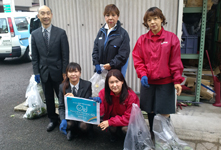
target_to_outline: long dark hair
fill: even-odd
[[[67,75],[68,75],[68,72],[72,72],[76,70],[77,69],[81,74],[81,68],[79,64],[74,62],[72,62],[68,64],[66,68],[66,77],[63,81],[62,83],[63,85],[63,94],[65,95],[66,94],[65,91],[68,87],[69,89],[70,83],[69,79]]]
[[[120,98],[120,103],[123,103],[128,96],[129,95],[128,90],[130,89],[127,85],[125,80],[121,72],[117,69],[113,69],[109,71],[106,77],[105,84],[105,98],[107,102],[107,103],[111,105],[112,103],[112,96],[110,94],[111,91],[108,83],[109,82],[109,78],[112,76],[116,77],[118,80],[123,82],[121,93]]]

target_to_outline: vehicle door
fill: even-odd
[[[29,44],[29,43],[28,39],[30,35],[29,30],[29,24],[26,17],[15,17],[14,20],[16,28],[15,29],[15,35],[17,35],[19,39],[19,41],[22,46],[26,46],[26,48]]]
[[[41,23],[39,19],[37,17],[35,18],[31,18],[30,23],[30,34],[34,31],[35,30],[40,27],[41,27]],[[30,35],[29,40],[29,55],[32,56],[31,43],[31,35]]]
[[[12,51],[11,37],[10,30],[8,25],[7,18],[1,17],[0,18],[0,53],[11,53]]]

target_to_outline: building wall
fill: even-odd
[[[90,79],[93,74],[94,67],[92,64],[92,59],[93,43],[99,29],[105,22],[103,15],[103,11],[106,5],[111,3],[116,4],[120,11],[120,15],[119,19],[123,25],[121,26],[128,31],[130,38],[130,44],[131,50],[127,72],[126,76],[126,80],[129,86],[135,91],[139,92],[140,88],[140,81],[137,77],[136,72],[133,65],[132,55],[132,51],[135,44],[139,36],[147,32],[144,26],[142,25],[143,21],[143,17],[147,9],[153,6],[159,7],[163,12],[166,18],[168,23],[165,27],[165,29],[173,32],[176,34],[177,30],[178,14],[178,0],[67,0],[63,1],[57,0],[46,0],[46,4],[52,9],[53,15],[53,24],[66,30],[68,37],[70,49],[70,61],[76,62],[80,64],[82,68],[82,78],[88,80]]]
[[[34,3],[39,3],[39,0],[31,0],[33,4]]]
[[[14,0],[14,2],[15,6],[28,7],[32,7],[32,0]]]
[[[30,10],[28,9],[32,7],[32,1],[40,1],[38,0],[14,0],[15,8],[16,11],[22,11],[26,12]],[[0,12],[4,12],[3,8],[3,4],[2,0],[0,0]]]

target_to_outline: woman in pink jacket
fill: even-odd
[[[180,47],[180,41],[174,33],[164,30],[163,25],[167,24],[166,23],[166,19],[161,10],[156,7],[152,7],[147,10],[145,14],[143,19],[144,23],[143,24],[149,31],[145,34],[140,36],[133,50],[132,54],[135,68],[138,76],[141,80],[141,86],[140,97],[141,109],[148,113],[148,118],[150,126],[150,131],[153,139],[153,130],[152,132],[153,121],[155,114],[160,114],[168,118],[169,118],[170,114],[175,113],[175,107],[176,103],[175,96],[175,88],[177,91],[177,95],[180,95],[182,88],[180,84],[185,79],[182,77],[183,67],[181,60]]]
[[[131,110],[132,108],[132,103],[134,103],[140,106],[139,100],[136,94],[128,87],[124,78],[122,74],[119,70],[115,69],[111,69],[108,73],[106,77],[105,84],[105,88],[100,91],[99,93],[99,97],[94,97],[93,99],[97,101],[101,100],[100,109],[100,115],[103,116],[103,120],[98,126],[103,130],[109,128],[110,134],[111,132],[111,137],[110,139],[112,142],[116,140],[116,134],[120,132],[125,134],[127,131],[127,127],[129,122]]]

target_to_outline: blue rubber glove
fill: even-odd
[[[150,85],[148,83],[148,77],[146,76],[144,76],[141,78],[141,82],[142,86],[146,87],[150,87]]]
[[[66,135],[67,133],[66,131],[67,127],[67,121],[64,119],[63,119],[59,127],[60,131]]]
[[[101,68],[99,64],[94,66],[96,67],[96,72],[99,74],[101,74]]]
[[[40,83],[40,75],[35,75],[35,81],[38,83]]]
[[[99,103],[103,103],[102,102],[100,97],[89,97],[89,99],[93,100]]]

